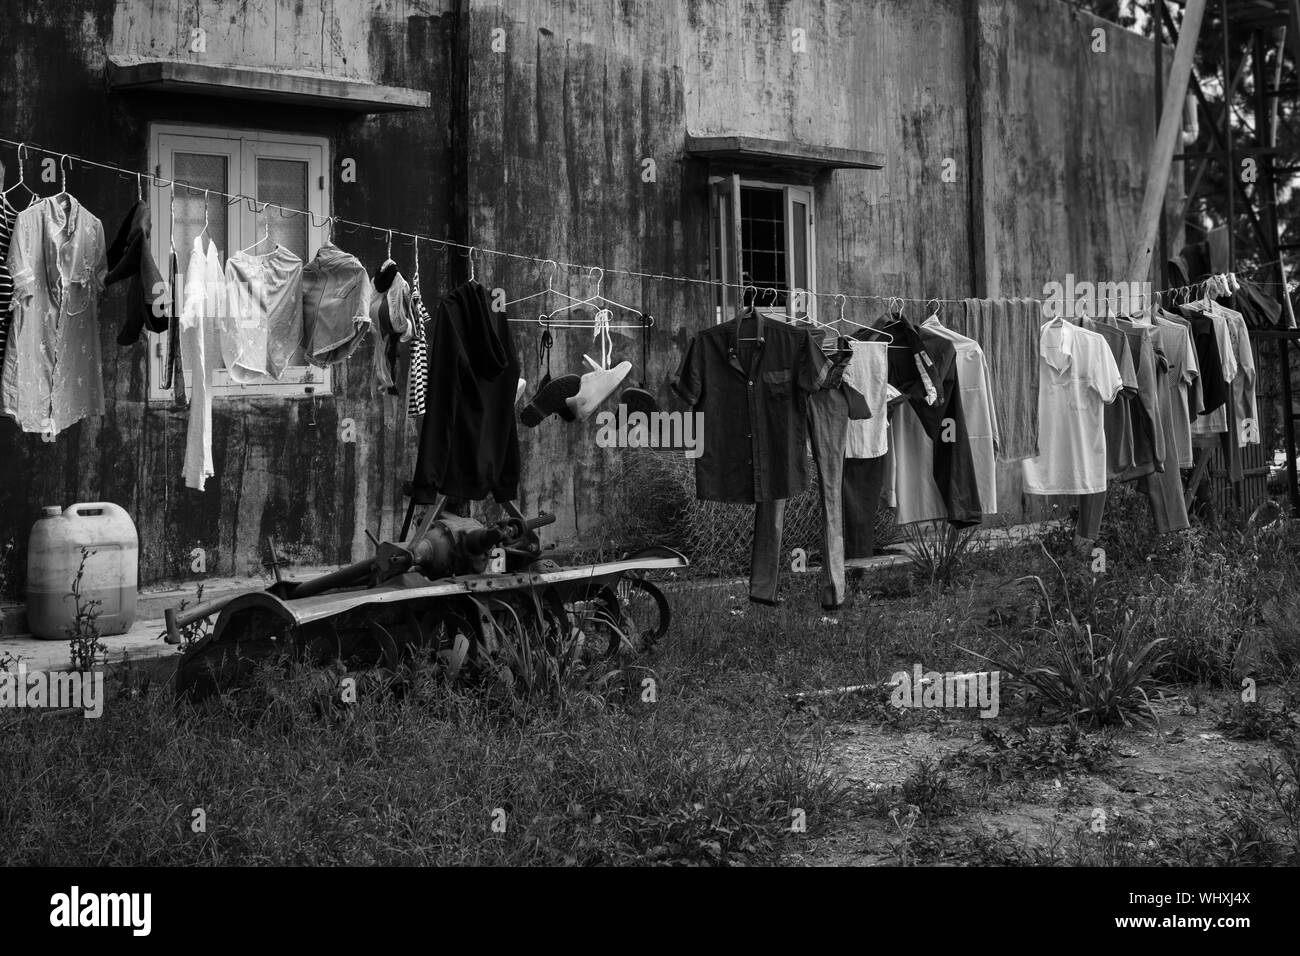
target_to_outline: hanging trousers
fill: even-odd
[[[1155,528],[1160,533],[1184,530],[1190,526],[1183,493],[1183,484],[1172,442],[1167,447],[1163,470],[1138,478],[1138,489],[1147,495]],[[1079,515],[1076,531],[1078,537],[1092,541],[1099,536],[1106,499],[1106,491],[1078,497]],[[1173,435],[1175,426],[1175,412],[1173,398],[1166,381],[1167,369],[1157,366],[1157,409],[1165,434]]]
[[[865,459],[848,458],[844,461],[843,508],[845,554],[847,558],[865,558],[874,556],[877,515],[885,484],[887,456],[883,455],[875,458]]]
[[[808,432],[817,473],[824,529],[821,581],[821,604],[827,609],[837,608],[844,603],[846,592],[844,561],[845,553],[843,515],[843,480],[850,400],[842,388],[830,388],[811,393],[807,400]],[[773,602],[777,599],[780,569],[783,558],[781,548],[786,499],[756,503],[749,596],[761,601]]]

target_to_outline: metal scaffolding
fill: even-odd
[[[1294,76],[1300,76],[1300,0],[1151,0],[1161,135],[1179,124],[1170,119],[1182,113],[1186,89],[1195,97],[1205,134],[1181,152],[1174,152],[1172,142],[1157,145],[1156,162],[1185,162],[1186,192],[1179,218],[1180,230],[1199,200],[1213,196],[1225,219],[1223,252],[1213,272],[1241,272],[1243,247],[1252,254],[1260,280],[1275,289],[1283,310],[1277,327],[1249,329],[1261,370],[1264,355],[1275,351],[1279,385],[1280,425],[1285,446],[1289,497],[1293,510],[1300,512],[1300,488],[1297,481],[1295,412],[1291,384],[1291,353],[1299,336],[1287,290],[1286,253],[1300,248],[1300,242],[1283,242],[1284,225],[1278,213],[1278,187],[1287,188],[1300,169],[1300,157],[1279,146],[1280,101],[1294,101],[1300,92],[1294,79],[1282,83],[1284,61],[1289,53]],[[1201,448],[1187,488],[1190,503],[1207,474],[1226,489],[1219,503],[1234,505],[1245,515],[1267,497],[1268,442],[1245,448],[1244,480],[1232,481],[1217,449]],[[1219,102],[1207,96],[1193,67],[1179,60],[1204,41],[1221,43],[1222,61],[1217,79]],[[1161,287],[1169,287],[1169,223],[1155,205],[1159,231],[1156,279]],[[1253,88],[1251,118],[1239,117],[1233,106],[1249,70]],[[1165,41],[1173,40],[1177,51],[1166,89],[1163,57]],[[1182,25],[1176,25],[1169,9],[1173,4],[1184,8]],[[1223,176],[1215,183],[1205,174],[1218,163]],[[1144,208],[1144,229],[1149,236],[1156,231]],[[1137,258],[1135,271],[1148,274]],[[1260,421],[1260,435],[1272,434]]]

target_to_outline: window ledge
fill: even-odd
[[[703,159],[798,169],[807,172],[819,172],[837,169],[883,169],[885,160],[884,155],[878,152],[841,147],[813,145],[790,140],[778,140],[747,136],[698,136],[688,133],[686,137],[686,151],[688,155]]]
[[[306,74],[239,67],[217,66],[166,60],[139,61],[110,57],[108,69],[109,87],[116,91],[168,92],[321,107],[360,113],[389,112],[429,108],[431,101],[430,92]]]

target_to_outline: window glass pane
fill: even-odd
[[[791,272],[793,287],[808,290],[808,248],[807,207],[805,203],[795,200],[792,204],[792,219],[793,247],[790,251]]]
[[[757,287],[759,291],[756,301],[759,306],[781,308],[785,306],[787,282],[786,265],[786,239],[784,209],[784,193],[780,190],[755,187],[741,187],[742,224],[742,262],[745,282]]]
[[[735,211],[730,180],[715,182],[713,199],[715,243],[714,275],[718,285],[716,291],[716,303],[721,309],[720,318],[725,319],[740,300],[740,290],[727,287],[736,284],[738,274],[737,257],[739,252],[735,238]]]
[[[308,203],[308,165],[305,161],[258,158],[257,163],[257,201],[278,204],[289,209],[306,210]],[[257,212],[256,237],[260,239],[269,223],[271,239],[286,247],[306,263],[309,259],[307,247],[308,233],[306,215],[285,215],[276,207]]]
[[[207,232],[205,239],[211,238],[224,260],[228,250],[228,207],[222,195],[209,195],[206,201],[201,189],[210,189],[219,193],[229,192],[228,161],[227,156],[177,152],[173,154],[175,180],[189,184],[196,189],[177,186],[174,205],[175,227],[174,246],[186,262],[194,240],[204,229],[206,207]]]

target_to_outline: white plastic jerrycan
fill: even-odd
[[[28,552],[27,597],[28,627],[35,637],[50,640],[67,640],[77,614],[72,592],[84,549],[89,552],[80,588],[82,604],[98,600],[96,622],[101,636],[125,633],[135,621],[138,566],[138,536],[130,515],[116,503],[77,503],[61,511],[57,506],[47,506],[31,531]]]

